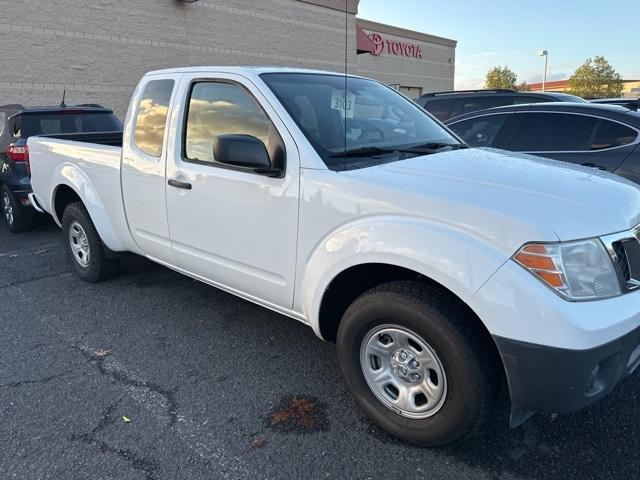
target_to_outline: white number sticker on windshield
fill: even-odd
[[[337,110],[345,112],[346,118],[353,118],[354,114],[354,109],[355,105],[356,95],[348,92],[345,99],[344,91],[334,89],[332,93],[331,102],[331,109]]]

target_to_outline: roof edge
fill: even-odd
[[[442,45],[454,48],[457,46],[457,41],[452,39],[446,38],[402,28],[376,22],[356,17],[357,25],[364,29],[411,39],[415,40]]]
[[[345,11],[351,14],[357,14],[358,10],[358,6],[359,0],[346,0],[346,11],[345,8],[345,0],[298,0],[304,3],[312,4],[344,12]]]

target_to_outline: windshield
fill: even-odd
[[[326,74],[272,73],[260,76],[279,99],[328,167],[333,170],[348,170],[406,158],[408,154],[419,155],[463,146],[451,133],[412,102],[394,90],[373,80]]]
[[[31,113],[24,115],[22,122],[22,133],[24,136],[49,135],[76,133],[90,133],[120,131],[122,130],[122,125],[115,115],[109,111],[99,112],[65,111],[55,112]]]

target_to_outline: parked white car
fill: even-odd
[[[379,426],[410,443],[427,446],[444,446],[482,430],[500,413],[501,394],[509,390],[512,427],[524,421],[533,412],[566,412],[591,404],[608,393],[640,364],[640,189],[630,182],[589,169],[505,152],[467,149],[456,136],[399,93],[375,81],[359,77],[299,70],[204,67],[159,71],[146,74],[135,91],[125,125],[122,148],[37,137],[29,138],[34,205],[51,214],[62,229],[77,275],[89,282],[104,280],[116,271],[119,252],[132,252],[310,325],[320,338],[336,342],[340,367],[357,403]]]

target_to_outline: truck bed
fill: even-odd
[[[30,137],[28,143],[31,168],[31,184],[38,204],[60,224],[62,220],[61,213],[56,211],[56,186],[62,184],[71,185],[77,195],[85,200],[85,205],[94,221],[105,244],[114,251],[137,251],[135,245],[123,244],[123,239],[130,239],[121,193],[120,175],[122,148],[111,144],[122,145],[122,132],[107,132],[105,133],[85,133]]]
[[[40,135],[40,137],[57,139],[77,142],[98,144],[99,145],[122,147],[123,137],[123,131],[113,131],[111,132],[85,132],[60,134]]]

